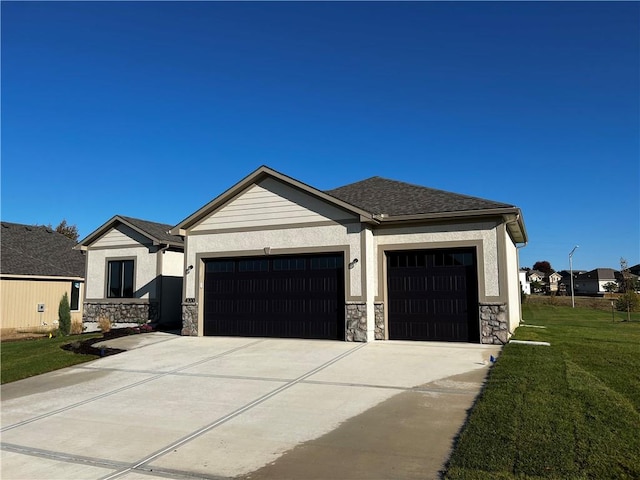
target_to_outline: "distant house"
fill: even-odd
[[[566,293],[567,295],[571,295],[571,272],[568,270],[563,270],[558,272],[562,277],[558,284],[558,292],[561,294]],[[584,270],[573,270],[574,288],[574,294],[575,292],[575,284],[577,276],[587,272]]]
[[[526,270],[521,270],[523,269],[519,270],[519,280],[522,292],[527,295],[531,295],[531,285],[527,277],[528,271]]]
[[[531,293],[540,293],[544,291],[545,285],[545,273],[535,270],[529,270],[527,273],[527,279],[530,285]],[[532,285],[536,283],[538,285]]]
[[[559,283],[562,279],[562,275],[556,272],[552,272],[549,276],[546,277],[547,287],[547,291],[550,292],[558,292],[559,288]]]
[[[604,286],[608,283],[613,282],[619,285],[619,280],[622,277],[614,269],[608,268],[598,268],[593,270],[579,274],[574,280],[574,290],[576,295],[602,296],[607,292]]]
[[[59,305],[64,293],[68,294],[71,310],[72,321],[81,321],[83,309],[81,298],[84,290],[85,270],[84,254],[73,249],[75,242],[63,235],[47,227],[11,223],[2,221],[0,231],[1,272],[0,277],[1,305],[1,328],[3,336],[19,330],[52,330],[57,328]]]
[[[170,225],[117,215],[101,226],[80,242],[75,249],[86,251],[88,280],[84,302],[84,321],[91,323],[104,316],[114,323],[150,323],[169,327],[181,325],[181,305],[184,270],[183,237],[169,234]]]

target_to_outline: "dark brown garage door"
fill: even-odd
[[[213,259],[205,262],[204,309],[204,335],[285,337],[325,339],[344,339],[344,277],[343,254],[333,254]]]
[[[475,342],[479,342],[478,299],[476,259],[475,249],[448,249],[393,252],[387,252],[388,294],[388,323],[389,339]]]

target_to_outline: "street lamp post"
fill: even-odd
[[[572,304],[572,308],[575,308],[574,289],[573,275],[572,262],[572,258],[575,251],[575,250],[580,246],[576,245],[569,254],[570,270],[570,278],[571,290]]]

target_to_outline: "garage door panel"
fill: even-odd
[[[478,314],[476,308],[478,295],[477,286],[476,253],[474,248],[458,249],[387,252],[388,322],[390,339],[478,342],[479,338]]]
[[[204,335],[228,335],[340,339],[344,336],[344,276],[342,254],[280,256],[266,258],[220,259],[207,261],[205,269]]]

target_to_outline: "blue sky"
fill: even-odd
[[[521,266],[548,259],[556,270],[568,269],[568,253],[578,243],[573,268],[618,267],[621,255],[632,265],[640,262],[640,2],[404,2],[256,2],[2,2],[2,165],[2,220],[21,223],[56,224],[64,218],[77,225],[83,238],[117,213],[174,225],[263,164],[320,189],[329,189],[376,175],[517,205],[522,209],[530,242],[521,252]]]

